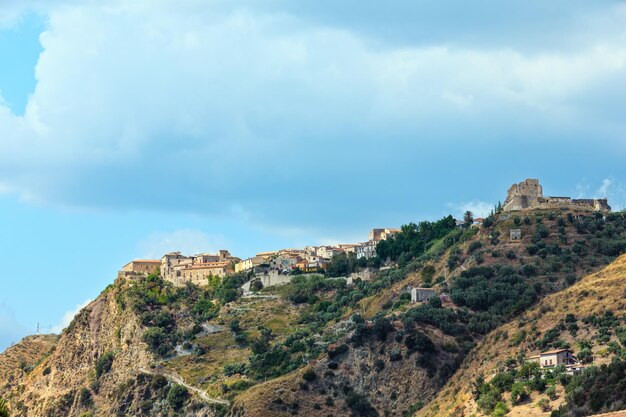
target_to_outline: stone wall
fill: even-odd
[[[505,211],[516,211],[528,209],[560,209],[565,208],[591,210],[605,212],[609,212],[611,209],[606,199],[574,199],[567,197],[543,196],[543,190],[538,179],[527,179],[522,182],[513,185],[509,188],[503,209]]]

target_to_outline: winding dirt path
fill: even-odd
[[[140,368],[138,371],[150,375],[160,375],[171,381],[175,383],[183,386],[189,390],[195,393],[203,400],[208,403],[225,405],[229,406],[230,402],[226,400],[218,399],[211,397],[203,390],[188,384],[179,376],[175,374],[163,372],[154,371],[143,368]]]

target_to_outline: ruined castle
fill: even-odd
[[[610,212],[611,209],[606,198],[602,199],[573,199],[569,197],[563,197],[543,196],[543,190],[538,179],[528,179],[517,184],[513,184],[509,189],[504,205],[504,211],[511,211],[542,208],[551,209],[558,209],[563,208],[585,210],[593,210],[603,212]]]

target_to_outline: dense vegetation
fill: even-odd
[[[448,216],[438,221],[434,222],[423,221],[418,224],[412,223],[402,226],[401,232],[394,235],[386,240],[380,241],[376,248],[377,255],[380,259],[396,261],[400,264],[405,264],[410,260],[419,256],[426,252],[435,241],[443,238],[456,229],[456,221],[452,216]]]
[[[568,416],[579,417],[626,408],[626,361],[615,359],[610,364],[586,369],[581,374],[574,377],[566,388],[566,403],[558,410],[552,412],[552,417],[563,417]]]
[[[121,308],[130,307],[140,317],[142,325],[147,328],[143,335],[143,339],[153,353],[163,357],[171,355],[176,344],[180,344],[192,340],[194,336],[202,331],[201,324],[216,317],[222,305],[235,300],[241,296],[240,286],[249,279],[244,274],[236,274],[228,276],[221,280],[215,277],[209,277],[207,286],[199,287],[189,283],[182,287],[176,287],[161,278],[157,272],[144,278],[137,279],[127,291],[119,294],[118,303]]]

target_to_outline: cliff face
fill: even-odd
[[[146,352],[139,339],[141,333],[137,319],[132,313],[121,311],[115,299],[117,288],[111,287],[82,311],[61,336],[52,353],[33,370],[22,378],[2,395],[11,399],[12,408],[21,415],[35,416],[58,415],[76,415],[89,408],[81,405],[80,396],[82,387],[89,390],[95,408],[101,411],[103,415],[113,415],[114,404],[107,400],[116,388],[134,376],[138,366],[148,366],[152,359]],[[101,357],[109,352],[115,355],[110,371],[96,379],[96,364]]]

